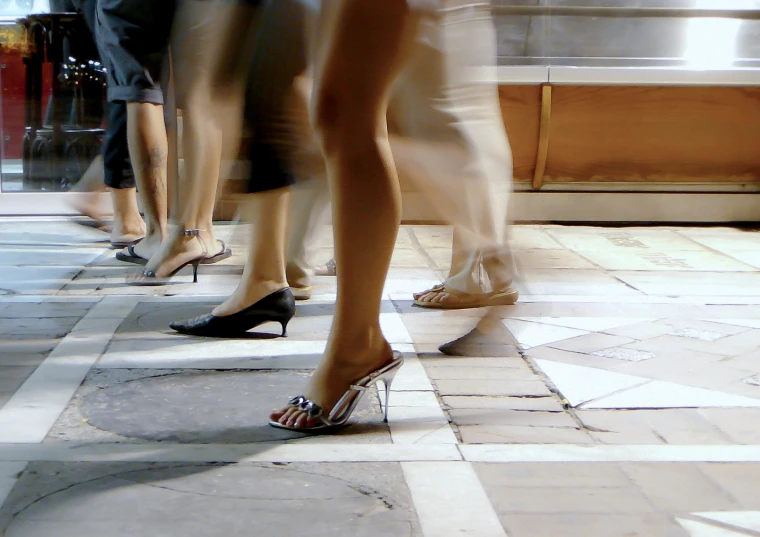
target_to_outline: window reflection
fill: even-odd
[[[731,67],[737,59],[738,37],[743,21],[734,19],[712,18],[695,18],[687,22],[687,26],[684,44],[684,58],[689,68],[696,69],[719,69]],[[695,0],[695,7],[706,9],[751,9],[757,6],[755,0]]]

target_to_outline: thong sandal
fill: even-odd
[[[232,256],[232,250],[226,247],[225,241],[220,240],[216,240],[221,246],[221,251],[213,256],[207,257],[201,260],[200,263],[206,265],[214,264],[229,258]]]
[[[118,241],[109,243],[112,249],[122,249],[127,248],[130,246],[134,246],[142,240],[142,237],[131,241]]]
[[[134,249],[136,244],[140,241],[136,241],[135,243],[126,246],[128,253],[127,255],[122,251],[116,253],[116,259],[125,262],[142,265],[146,265],[149,260],[137,254]]]
[[[438,302],[421,301],[420,299],[415,299],[413,305],[417,307],[432,309],[464,309],[484,307],[512,305],[516,303],[519,295],[516,289],[509,288],[499,291],[488,293],[472,294],[449,289],[444,284],[440,284],[421,294],[423,296],[432,293],[445,293],[451,296],[446,301]]]

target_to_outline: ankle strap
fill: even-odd
[[[199,237],[201,232],[206,230],[200,229],[186,229],[182,232],[184,236],[193,237]]]

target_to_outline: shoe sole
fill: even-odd
[[[305,301],[310,299],[312,295],[312,288],[310,287],[297,288],[291,287],[291,291],[296,301]]]
[[[507,292],[502,293],[479,300],[475,301],[461,301],[442,303],[422,302],[418,300],[414,300],[413,305],[421,308],[447,310],[466,309],[471,309],[483,307],[514,305],[518,300],[520,294],[516,291],[512,290]]]

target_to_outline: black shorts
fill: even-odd
[[[176,7],[176,0],[99,0],[96,13],[97,23],[97,39],[103,62],[108,72],[108,100],[115,102],[135,102],[163,104],[164,100],[161,84],[161,75],[165,63]]]

